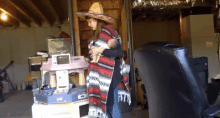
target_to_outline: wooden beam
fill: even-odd
[[[77,0],[73,0],[72,4],[73,3],[72,7],[73,5],[73,21],[72,21],[74,24],[75,40],[75,44],[76,48],[75,46],[76,54],[78,56],[82,55],[81,54],[80,39],[79,30],[79,26],[78,17],[79,16],[75,15],[75,13],[77,10]]]
[[[123,47],[122,47],[125,52],[126,50],[128,56],[128,38],[127,26],[127,22],[125,14],[126,14],[126,10],[124,0],[122,5],[121,3],[122,6],[121,11],[121,20],[122,34],[121,36],[122,42]],[[128,57],[125,59],[125,62],[128,63]]]
[[[13,18],[16,19],[18,21],[24,24],[24,25],[26,25],[27,27],[30,27],[30,22],[22,21],[21,18],[19,18],[16,14],[12,13],[12,11],[10,10],[10,8],[7,8],[7,7],[1,7],[0,10],[1,11],[12,17]],[[11,14],[12,13],[12,14]]]
[[[13,6],[20,12],[28,18],[32,20],[34,23],[40,27],[41,25],[41,19],[39,19],[39,18],[34,16],[32,13],[28,13],[28,11],[26,10],[17,3],[14,3],[16,2],[11,0],[7,0],[6,1],[10,3],[8,4],[11,4]]]
[[[19,21],[15,19],[8,15],[8,19],[5,21],[1,21],[4,22],[17,28],[19,27]]]
[[[119,10],[121,8],[103,8],[103,10]],[[80,9],[80,11],[86,11],[86,13],[89,9],[90,8],[86,9]]]
[[[142,17],[146,15],[146,13],[143,13],[141,14],[136,18],[134,19],[134,23],[135,22],[139,21],[139,19],[144,18]]]
[[[0,28],[4,28],[5,27],[3,21],[0,20]]]
[[[180,13],[174,13],[165,18],[165,21],[168,20],[168,19],[173,17],[179,14]]]
[[[30,27],[30,22],[24,21],[22,19],[20,15],[19,17],[19,13],[16,13],[15,9],[14,11],[12,7],[5,3],[5,0],[0,0],[1,4],[0,5],[0,11],[6,14],[17,21],[21,22],[22,23],[28,27]]]
[[[157,15],[153,14],[152,15],[145,19],[145,21],[149,20],[150,19],[157,17],[155,16]]]
[[[18,27],[18,21],[14,20],[14,22],[10,16],[8,16],[8,19],[6,21],[0,20],[0,23],[2,27],[7,28],[12,27],[15,26],[13,27]]]
[[[39,9],[37,5],[36,6],[37,1],[35,0],[29,0],[29,3],[30,1],[33,6],[35,10],[36,9],[46,21],[51,27],[53,25],[53,21],[48,18],[49,17],[51,16],[46,16],[43,11],[45,10],[43,9]]]
[[[50,0],[47,0],[47,2],[51,7],[56,19],[60,25],[62,24],[60,19],[53,5],[52,5]]]
[[[5,22],[11,25],[15,25],[15,20],[13,20],[13,17],[12,19],[9,15],[8,18],[6,21],[1,21],[4,22]]]
[[[132,15],[141,14],[145,14],[143,13],[148,14],[166,14],[170,13],[170,14],[174,12],[172,11],[158,11],[154,10],[146,11],[138,10],[140,11],[134,11],[133,9],[132,14]]]
[[[183,45],[183,33],[184,35],[183,28],[183,22],[182,24],[183,17],[183,13],[180,9],[179,13],[179,17],[180,25],[180,35],[181,35],[179,43],[182,47]]]

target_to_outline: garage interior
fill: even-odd
[[[32,73],[30,70],[30,63],[31,57],[36,57],[38,52],[44,51],[48,52],[48,38],[61,38],[64,33],[71,36],[68,10],[70,2],[72,6],[73,17],[72,21],[74,29],[73,30],[73,38],[75,41],[76,56],[88,57],[88,41],[91,35],[91,29],[88,27],[87,22],[80,19],[73,13],[76,11],[88,11],[90,6],[95,2],[99,2],[103,5],[104,13],[114,17],[117,22],[113,27],[118,31],[122,39],[123,48],[129,56],[129,35],[130,33],[133,51],[150,42],[159,41],[159,42],[164,41],[171,42],[178,45],[186,47],[192,57],[208,57],[209,69],[209,76],[208,81],[210,84],[212,76],[213,76],[220,71],[219,64],[219,34],[220,30],[219,1],[213,1],[209,0],[205,1],[181,0],[177,3],[174,1],[167,1],[173,4],[170,5],[162,5],[163,1],[159,4],[153,4],[154,0],[130,0],[130,20],[127,19],[126,15],[128,11],[126,11],[126,0],[70,0],[50,0],[0,0],[0,14],[4,14],[7,16],[7,20],[0,20],[0,54],[1,58],[0,63],[0,69],[3,69],[10,64],[10,66],[6,70],[9,82],[4,81],[3,86],[3,94],[5,97],[4,103],[0,103],[0,118],[29,118],[33,117],[31,107],[34,101],[32,90],[24,90],[31,86],[36,88],[39,77],[41,77],[41,73]],[[135,105],[127,111],[123,111],[123,117],[128,118],[148,118],[148,108],[142,108],[147,106],[141,86],[143,83],[140,77],[135,70],[134,75]],[[33,81],[31,82],[25,81],[29,76],[31,74]],[[219,104],[220,102],[219,96],[214,105]],[[129,22],[131,32],[127,31]],[[126,58],[126,63],[130,63],[129,58]],[[134,62],[134,70],[137,68]],[[0,71],[2,77],[4,73]]]

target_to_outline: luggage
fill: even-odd
[[[192,59],[193,61],[194,66],[200,78],[201,84],[202,82],[202,86],[207,93],[208,85],[208,58],[206,57],[197,57]]]

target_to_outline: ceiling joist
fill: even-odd
[[[175,16],[179,15],[179,13],[174,13],[165,18],[166,21]]]
[[[13,18],[22,23],[28,27],[30,27],[30,22],[23,21],[15,14],[11,12],[10,8],[6,8],[8,7],[4,8],[0,8],[0,10]]]
[[[47,0],[47,2],[51,7],[56,19],[61,26],[61,21],[57,13],[56,12],[56,11],[53,5],[52,5],[50,0]]]
[[[134,22],[136,22],[143,18],[145,15],[146,17],[146,13],[142,13],[144,14],[140,14],[136,19],[135,17]]]
[[[36,18],[33,14],[29,13],[28,14],[28,10],[26,10],[18,3],[19,2],[15,3],[15,0],[8,0],[6,1],[10,3],[8,4],[11,4],[13,6],[20,12],[28,18],[32,20],[34,23],[40,27],[41,25],[41,21],[37,16]]]
[[[38,10],[39,12],[44,19],[45,19],[47,23],[51,26],[53,25],[53,21],[51,20],[50,16],[47,16],[44,11],[46,10],[44,9],[40,9],[38,3],[39,5],[38,1],[34,0],[30,0],[30,1],[32,4],[35,10],[36,8],[37,12]]]

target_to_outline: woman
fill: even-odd
[[[124,87],[121,82],[121,75],[120,70],[121,72],[120,63],[120,57],[123,57],[123,52],[121,46],[121,42],[120,38],[115,30],[107,24],[111,24],[115,23],[115,19],[109,16],[103,14],[103,10],[100,3],[96,2],[90,7],[89,12],[75,12],[79,17],[88,21],[88,25],[92,28],[93,32],[93,36],[90,40],[89,46],[91,57],[98,55],[102,55],[97,63],[90,63],[90,66],[88,68],[88,73],[86,78],[87,82],[88,93],[89,99],[89,117],[98,117],[107,118],[105,117],[112,118],[110,117],[117,118],[121,118],[121,114],[120,109],[118,104],[118,100],[125,101],[126,97],[130,104],[130,98],[128,82],[128,77],[125,78],[123,84],[126,85],[127,90],[123,90],[120,88]],[[99,48],[100,47],[106,47],[102,45],[107,45],[108,40],[117,38],[118,44],[117,48],[113,49]],[[122,99],[118,99],[119,96]],[[124,95],[124,100],[123,98]]]

